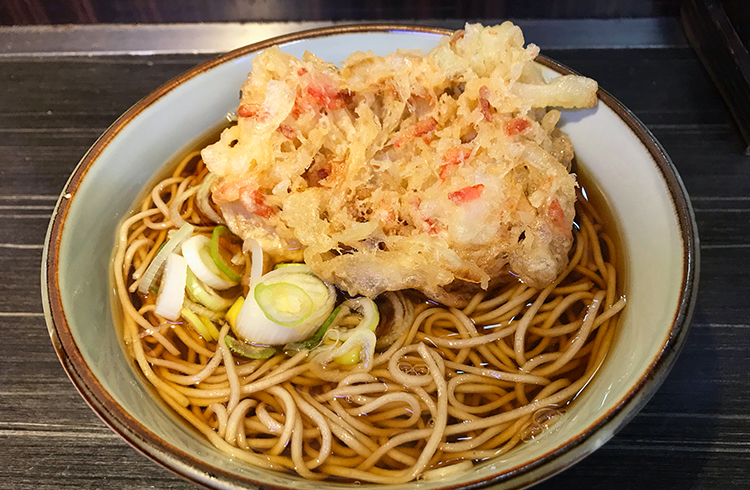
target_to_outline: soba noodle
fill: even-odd
[[[368,368],[321,369],[304,351],[277,354],[268,359],[251,360],[233,355],[224,342],[209,342],[184,323],[163,321],[154,312],[154,294],[136,294],[140,279],[169,232],[186,222],[194,224],[197,232],[209,233],[221,218],[208,201],[204,178],[208,175],[197,151],[185,157],[169,177],[158,183],[119,230],[114,266],[117,297],[124,313],[124,340],[142,373],[163,400],[221,451],[255,466],[295,472],[308,479],[334,478],[388,484],[443,477],[470,469],[474,463],[497,456],[538,435],[563,415],[568,405],[594,375],[608,352],[625,299],[617,292],[616,248],[594,207],[579,195],[574,245],[567,268],[553,283],[540,291],[514,281],[475,295],[464,309],[447,308],[414,294],[405,295],[414,310],[414,319],[389,346],[378,350]],[[227,323],[221,325],[219,340],[230,331]]]

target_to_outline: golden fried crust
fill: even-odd
[[[539,48],[524,45],[520,29],[507,22],[494,28],[468,24],[463,32],[443,41],[428,54],[402,51],[382,57],[357,51],[338,68],[307,53],[301,60],[272,48],[258,55],[242,91],[238,124],[222,133],[220,141],[202,151],[208,169],[219,177],[212,187],[212,197],[224,213],[231,229],[241,237],[257,239],[267,253],[278,260],[303,259],[317,274],[351,294],[373,297],[385,291],[414,288],[445,304],[460,305],[466,300],[454,285],[469,283],[486,289],[492,278],[510,272],[535,287],[550,283],[565,266],[572,241],[576,179],[569,172],[574,153],[568,137],[555,127],[560,114],[547,106],[567,108],[592,106],[596,101],[596,82],[582,77],[564,76],[547,83],[534,60]]]

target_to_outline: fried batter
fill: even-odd
[[[493,27],[468,25],[425,55],[403,50],[383,57],[356,51],[339,68],[308,53],[300,60],[273,47],[257,55],[242,90],[237,125],[224,130],[219,141],[203,150],[203,157],[210,171],[218,175],[211,192],[232,231],[242,237],[255,239],[276,260],[303,260],[321,277],[353,295],[375,296],[383,292],[413,288],[447,305],[460,305],[465,301],[458,284],[487,288],[491,280],[509,273],[536,287],[550,283],[565,267],[572,241],[576,179],[569,173],[574,150],[567,136],[556,127],[559,111],[548,107],[590,107],[596,103],[597,82],[570,74],[546,81],[534,60],[539,50],[533,43],[525,47],[520,29],[509,22]]]

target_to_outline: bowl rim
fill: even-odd
[[[235,488],[236,484],[287,490],[294,486],[279,486],[232,473],[205,463],[163,440],[145,427],[114,400],[91,371],[75,342],[65,315],[59,288],[60,241],[68,212],[77,190],[88,171],[108,144],[140,113],[186,81],[219,65],[275,45],[316,38],[350,34],[401,32],[446,35],[454,33],[450,29],[404,24],[356,24],[313,29],[275,37],[239,48],[200,64],[168,81],[136,103],[116,120],[96,141],[83,157],[64,186],[53,212],[46,235],[41,268],[41,284],[44,316],[54,349],[70,380],[86,402],[99,417],[134,448],[155,462],[191,481],[215,488]],[[598,88],[598,100],[608,106],[629,128],[648,151],[659,171],[670,195],[683,242],[683,268],[679,299],[669,334],[663,344],[659,354],[625,396],[612,408],[566,443],[522,465],[500,471],[481,479],[469,479],[461,484],[442,486],[444,490],[459,488],[474,489],[505,482],[508,488],[523,488],[546,479],[575,464],[613,436],[640,410],[653,395],[671,369],[686,339],[696,302],[698,286],[700,254],[697,224],[686,189],[674,165],[662,146],[634,114],[604,89]],[[562,74],[577,74],[572,70],[540,54],[536,60],[544,66]]]

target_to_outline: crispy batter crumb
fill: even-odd
[[[491,279],[510,272],[533,286],[547,285],[565,267],[572,240],[576,180],[569,172],[573,153],[567,136],[554,126],[560,114],[546,107],[582,108],[596,104],[596,82],[581,76],[563,76],[547,83],[534,59],[539,51],[533,44],[525,47],[521,29],[508,22],[498,26],[467,25],[463,32],[446,39],[426,55],[404,50],[383,57],[361,52],[353,53],[339,68],[308,53],[300,60],[273,47],[255,56],[252,71],[243,86],[238,124],[224,131],[219,142],[202,150],[208,169],[219,176],[213,187],[213,198],[220,207],[232,231],[245,238],[255,238],[276,260],[303,260],[319,275],[350,293],[372,297],[385,291],[414,288],[445,304],[461,305],[463,296],[455,292],[457,283],[487,288]]]

